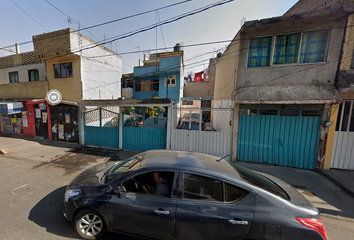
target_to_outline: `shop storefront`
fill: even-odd
[[[55,106],[50,106],[51,122],[51,128],[53,140],[79,143],[79,138],[78,115],[78,107],[64,104],[60,104]]]
[[[0,111],[1,133],[10,134],[23,135],[24,133],[24,127],[28,127],[27,116],[27,112],[22,102],[1,102],[0,105]]]

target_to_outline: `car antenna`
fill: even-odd
[[[227,155],[221,158],[216,160],[218,162],[219,162],[229,156],[230,154]]]

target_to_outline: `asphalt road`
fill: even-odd
[[[12,240],[31,239],[41,240],[54,239],[79,239],[71,224],[66,221],[62,215],[62,201],[66,185],[77,175],[86,168],[105,161],[116,161],[123,160],[135,154],[136,152],[100,150],[85,148],[76,149],[73,145],[54,144],[43,141],[30,141],[21,139],[0,137],[0,149],[4,148],[10,151],[10,155],[0,155],[0,177],[1,181],[0,192],[0,211],[1,215],[0,222],[0,239]],[[332,183],[321,175],[310,171],[277,167],[266,167],[259,165],[245,164],[250,168],[272,174],[288,182],[300,191],[316,206],[320,209],[330,239],[341,240],[346,240],[354,236],[354,199],[347,195]],[[113,234],[107,234],[104,239],[136,240],[136,238]]]

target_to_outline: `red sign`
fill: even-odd
[[[201,82],[202,80],[202,78],[203,72],[200,72],[195,74],[194,82]]]

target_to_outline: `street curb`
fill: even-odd
[[[329,175],[325,172],[321,170],[318,172],[334,183],[350,196],[354,197],[354,192],[350,190],[350,189],[346,187],[334,178]]]

